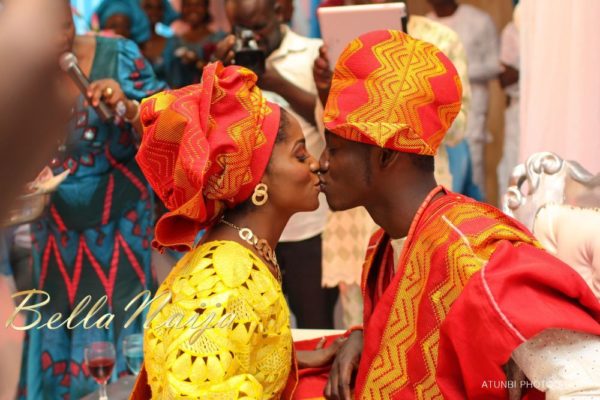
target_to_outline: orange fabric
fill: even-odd
[[[226,207],[233,207],[249,198],[262,177],[270,157],[279,126],[280,110],[278,106],[265,100],[256,84],[257,78],[251,70],[236,66],[225,67],[220,63],[212,63],[203,69],[202,83],[175,90],[167,91],[154,95],[143,102],[140,116],[144,131],[141,144],[136,159],[148,181],[169,210],[156,224],[155,248],[169,247],[179,250],[188,250],[193,244],[198,231],[215,223]]]
[[[443,398],[436,380],[440,329],[453,304],[459,297],[469,281],[491,257],[497,246],[503,243],[539,245],[525,228],[493,207],[450,193],[433,200],[443,189],[439,186],[427,198],[414,219],[400,257],[398,271],[394,274],[393,252],[387,235],[381,230],[375,234],[369,247],[363,275],[364,311],[364,345],[355,388],[358,398],[381,399],[429,398]]]
[[[404,152],[433,156],[461,107],[462,87],[457,71],[447,57],[432,44],[415,39],[400,31],[382,30],[364,34],[350,43],[341,55],[335,67],[331,88],[324,113],[324,125],[329,131],[349,140],[366,143]]]

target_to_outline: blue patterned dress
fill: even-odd
[[[72,172],[53,197],[46,216],[32,225],[34,273],[36,287],[51,295],[50,303],[39,309],[44,323],[54,313],[62,313],[63,321],[88,294],[93,299],[75,321],[82,321],[95,302],[106,294],[107,301],[89,321],[88,327],[108,312],[116,315],[108,329],[86,329],[81,325],[71,329],[32,329],[27,332],[21,377],[19,397],[29,399],[76,399],[98,389],[84,363],[84,347],[90,342],[104,340],[113,341],[118,352],[112,380],[128,372],[122,352],[122,339],[128,334],[141,332],[145,314],[140,315],[126,330],[125,324],[139,303],[127,312],[123,309],[135,295],[146,289],[154,291],[157,282],[150,269],[152,226],[152,193],[134,159],[136,151],[131,125],[124,123],[119,125],[102,123],[93,109],[84,105],[84,98],[80,95],[72,120],[64,158],[53,162],[54,173],[59,173],[69,168]],[[140,100],[166,87],[158,80],[134,43],[126,40],[97,37],[97,46],[90,81],[111,78],[119,82],[127,98]],[[35,315],[28,315],[30,322]]]

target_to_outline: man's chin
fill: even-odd
[[[347,207],[342,204],[337,203],[334,199],[330,199],[330,197],[329,196],[325,196],[327,197],[327,201],[330,210],[335,212],[338,211],[344,211],[354,207]]]

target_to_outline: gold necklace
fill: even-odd
[[[220,222],[238,231],[240,238],[254,247],[260,255],[274,266],[276,270],[276,279],[281,285],[282,281],[282,275],[275,253],[265,239],[259,239],[251,229],[238,227],[222,218]]]

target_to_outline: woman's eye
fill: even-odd
[[[297,158],[300,162],[304,162],[304,161],[309,158],[308,157],[308,156],[304,154],[302,155],[297,156]]]

